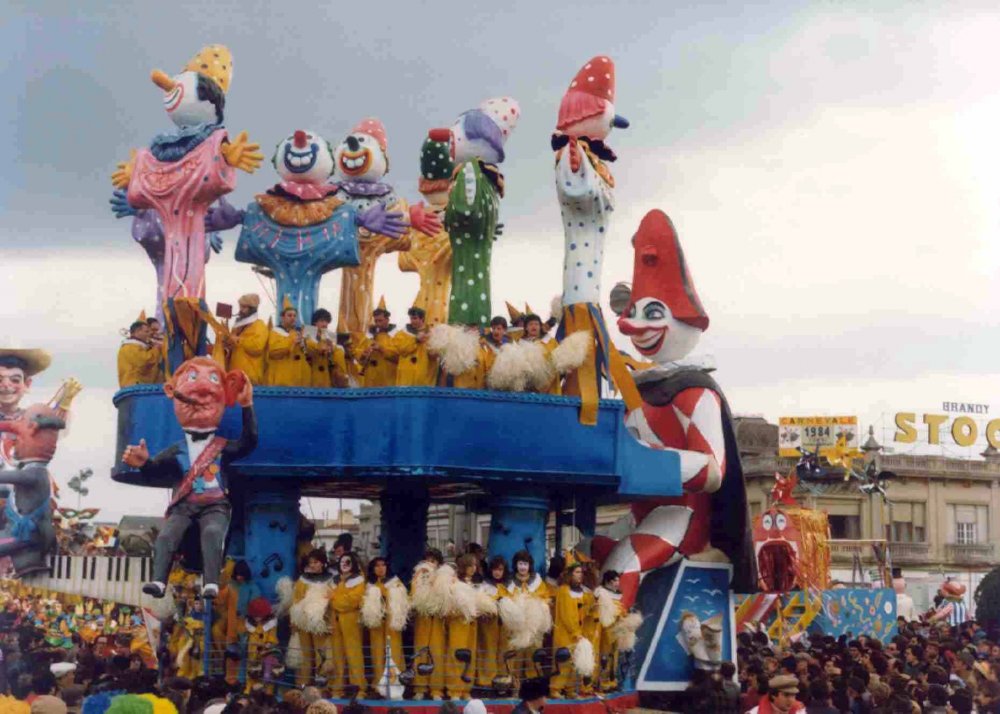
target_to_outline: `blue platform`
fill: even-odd
[[[592,494],[604,501],[650,496],[671,496],[682,494],[678,457],[673,452],[650,449],[637,442],[624,427],[624,405],[618,400],[601,400],[596,426],[583,426],[578,421],[579,399],[559,396],[437,388],[403,388],[326,390],[298,388],[257,387],[254,394],[260,437],[258,447],[249,457],[232,465],[235,474],[297,483],[304,494],[376,499],[385,489],[405,483],[426,487],[433,500],[503,492],[509,487],[537,489],[539,497],[551,492]],[[125,446],[145,438],[151,454],[182,438],[171,404],[159,386],[147,385],[123,389],[113,397],[119,413],[116,465]],[[240,425],[238,409],[230,409],[220,431],[235,436]],[[119,482],[142,485],[138,471],[117,468],[112,476]]]

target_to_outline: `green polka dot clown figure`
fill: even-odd
[[[449,324],[486,328],[492,315],[490,293],[490,267],[492,244],[495,239],[500,199],[504,196],[504,179],[497,166],[504,161],[504,146],[520,115],[519,104],[509,96],[486,100],[476,108],[462,114],[451,129],[434,129],[429,136],[436,141],[449,141],[455,167],[445,213],[445,227],[449,233],[452,249],[452,285],[449,303]]]

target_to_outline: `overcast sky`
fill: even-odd
[[[509,93],[521,103],[523,118],[507,144],[505,233],[494,248],[493,304],[527,301],[542,312],[560,290],[562,241],[548,140],[562,92],[579,67],[594,54],[609,53],[617,64],[617,109],[633,126],[613,135],[618,203],[604,269],[604,290],[631,277],[630,237],[645,211],[660,207],[673,218],[712,325],[702,341],[735,412],[766,415],[855,414],[890,441],[895,410],[939,411],[942,400],[1000,404],[998,317],[1000,104],[995,68],[1000,65],[1000,16],[994,3],[831,3],[599,3],[577,2],[391,3],[380,5],[253,2],[7,3],[0,11],[0,222],[4,342],[51,349],[54,365],[37,379],[32,397],[47,400],[62,378],[74,374],[86,385],[52,468],[62,484],[83,465],[98,471],[90,502],[112,517],[127,512],[160,513],[166,499],[110,482],[118,333],[143,308],[154,309],[155,278],[144,253],[107,209],[110,171],[130,150],[171,127],[149,70],[178,71],[204,43],[225,43],[233,50],[235,72],[226,104],[226,126],[233,133],[246,129],[267,151],[296,128],[312,129],[336,143],[364,116],[378,115],[387,127],[393,182],[407,199],[415,199],[420,144],[428,128],[450,124],[457,114],[488,97]],[[232,260],[236,234],[228,234],[224,251],[208,267],[208,304],[260,288],[248,267]],[[398,273],[393,255],[380,264],[375,285],[399,316],[416,294],[416,276]],[[241,175],[231,201],[243,206],[277,178],[267,163],[253,176]],[[340,276],[333,272],[322,282],[321,303],[335,310]]]

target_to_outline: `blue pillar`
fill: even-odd
[[[296,572],[296,537],[298,528],[300,491],[298,484],[257,479],[248,480],[244,493],[244,558],[250,567],[254,581],[259,585],[265,596],[276,601],[275,584],[283,575],[294,579]]]
[[[392,572],[408,583],[413,568],[422,558],[425,550],[427,538],[427,518],[430,499],[426,488],[413,486],[402,490],[398,489],[386,490],[380,498],[381,539],[380,554],[388,559]]]
[[[490,556],[502,555],[510,564],[513,555],[520,550],[526,550],[533,556],[536,571],[544,574],[546,558],[546,527],[549,511],[548,497],[509,492],[504,494],[494,494],[491,498],[491,526],[488,549]]]

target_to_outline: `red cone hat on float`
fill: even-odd
[[[661,301],[669,307],[674,318],[704,331],[709,327],[709,320],[694,287],[676,231],[670,219],[663,211],[653,209],[644,217],[633,239],[635,257],[631,301],[632,305],[639,299],[652,297]]]
[[[382,149],[383,153],[387,153],[387,136],[385,128],[382,122],[378,118],[370,117],[363,120],[351,130],[351,134],[365,134],[371,136],[376,139]]]
[[[608,56],[595,56],[583,66],[572,81],[561,101],[556,128],[561,131],[580,121],[603,113],[608,103],[613,104],[615,100],[615,64]]]

